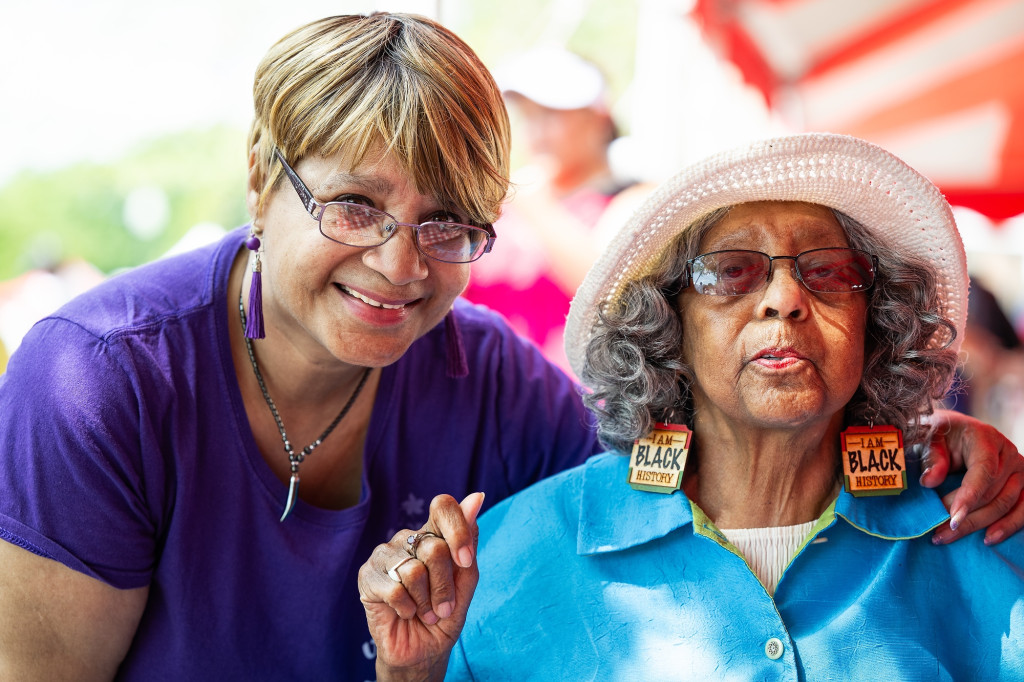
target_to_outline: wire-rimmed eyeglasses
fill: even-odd
[[[304,183],[286,161],[282,153],[275,148],[275,154],[308,213],[317,221],[322,235],[335,242],[354,247],[370,248],[382,245],[397,233],[399,226],[404,225],[413,229],[417,249],[427,258],[448,263],[470,263],[491,250],[496,234],[491,224],[480,227],[453,222],[430,221],[419,224],[402,223],[388,213],[366,205],[346,202],[318,202]]]
[[[873,285],[877,268],[877,256],[860,250],[849,248],[821,248],[805,251],[795,256],[770,256],[762,252],[747,250],[726,250],[706,253],[687,261],[684,288],[692,285],[696,293],[723,296],[738,296],[761,291],[770,280],[775,260],[793,260],[795,277],[810,291],[818,293],[850,293],[868,290]]]

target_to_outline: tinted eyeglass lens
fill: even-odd
[[[345,203],[328,203],[320,220],[321,231],[328,238],[347,245],[364,247],[381,245],[387,239],[395,228],[394,219],[388,214],[367,206]],[[455,223],[427,222],[418,227],[416,237],[420,251],[431,258],[445,262],[464,263],[476,260],[483,252],[489,235],[485,230]]]
[[[486,231],[468,226],[452,223],[427,222],[421,225],[418,231],[417,237],[420,249],[425,253],[441,261],[459,263],[472,261],[481,255],[488,235]]]
[[[837,248],[835,249],[818,249],[802,253],[796,259],[796,265],[802,281],[812,291],[824,293],[845,293],[865,290],[872,285],[874,278],[874,264],[870,254],[854,249]]]
[[[707,253],[690,261],[691,284],[697,293],[712,295],[735,296],[756,292],[763,288],[768,280],[773,260],[795,260],[797,275],[809,290],[820,293],[849,293],[866,290],[872,286],[875,274],[873,257],[866,252],[847,248],[826,248],[804,252],[795,257],[779,256],[772,258],[761,252],[741,250],[732,250]]]
[[[392,221],[388,215],[370,207],[357,204],[339,203],[327,203],[320,220],[321,232],[330,239],[352,246],[373,246],[382,243],[390,233],[386,226]]]
[[[766,282],[771,259],[767,255],[759,252],[735,250],[710,253],[696,258],[691,262],[691,282],[697,293],[712,295],[740,295],[756,291]]]

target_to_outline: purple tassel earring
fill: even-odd
[[[254,227],[251,235],[245,243],[246,247],[255,253],[255,259],[250,286],[249,305],[249,312],[245,332],[248,339],[261,339],[265,337],[265,333],[262,306],[262,290],[261,273],[262,267],[260,253],[261,242],[257,235]]]

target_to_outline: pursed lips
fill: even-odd
[[[786,348],[766,348],[762,349],[753,355],[749,361],[764,366],[780,368],[788,366],[793,364],[800,360],[806,360],[807,358],[797,351],[788,347]]]

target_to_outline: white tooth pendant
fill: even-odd
[[[297,494],[300,478],[297,472],[293,472],[290,477],[288,493],[287,498],[283,512],[279,520],[283,522],[293,509],[297,496]]]

